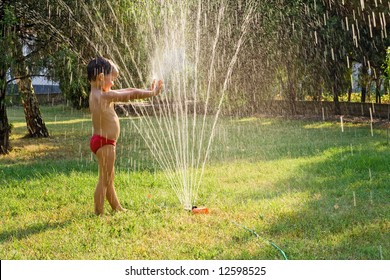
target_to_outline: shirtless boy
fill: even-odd
[[[117,66],[111,61],[102,57],[97,57],[90,61],[87,67],[88,79],[91,85],[91,89],[89,99],[89,106],[92,117],[93,131],[93,135],[90,141],[90,145],[92,152],[96,154],[98,160],[99,170],[99,177],[94,196],[95,215],[103,215],[104,200],[106,197],[113,211],[124,211],[119,201],[114,186],[114,164],[116,156],[116,152],[115,145],[120,133],[120,126],[118,117],[114,109],[114,102],[124,102],[136,99],[142,99],[157,96],[161,92],[163,84],[160,79],[156,86],[153,80],[151,90],[146,90],[131,88],[110,90],[119,74]]]

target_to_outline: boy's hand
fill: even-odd
[[[151,88],[152,92],[153,90],[154,96],[156,96],[160,94],[163,87],[163,82],[162,80],[158,80],[157,85],[156,87],[156,82],[157,81],[153,80]]]

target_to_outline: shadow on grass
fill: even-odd
[[[3,182],[3,188],[19,188],[21,183],[25,183],[28,181],[32,181],[44,178],[48,180],[51,178],[60,174],[67,176],[74,172],[78,172],[85,173],[92,171],[97,171],[97,165],[92,163],[87,165],[83,164],[76,160],[43,160],[39,162],[18,163],[10,165],[0,171],[1,178]]]
[[[26,227],[22,227],[14,230],[6,231],[0,233],[0,243],[4,243],[12,240],[15,239],[19,240],[27,238],[33,235],[39,234],[46,231],[53,230],[65,227],[71,223],[71,221],[66,221],[64,222],[42,222],[36,223]]]

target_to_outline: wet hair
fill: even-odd
[[[88,80],[91,81],[95,81],[97,76],[101,73],[107,75],[111,73],[113,69],[113,66],[108,59],[98,56],[90,61],[88,64],[87,68]]]

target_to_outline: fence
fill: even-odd
[[[389,119],[390,109],[390,104],[363,103],[351,102],[339,102],[340,112],[341,115],[370,117],[371,113],[374,118]],[[294,101],[295,114],[298,115],[328,119],[336,115],[336,107],[334,102],[322,101]],[[281,100],[273,100],[271,101],[264,101],[256,106],[254,113],[259,114],[281,115],[286,116],[292,116],[292,106],[290,102]]]
[[[295,116],[302,116],[321,119],[330,119],[335,118],[337,110],[334,102],[322,101],[295,101],[293,105],[295,110],[293,110],[291,102],[280,100],[268,100],[244,108],[239,111],[235,110],[233,111],[223,110],[222,114],[228,116],[247,117],[245,116],[261,115],[284,116],[288,117]],[[389,119],[390,111],[390,104],[363,103],[351,102],[339,102],[340,115],[362,117],[369,117],[372,115],[373,118]],[[119,115],[136,115],[136,111],[141,112],[143,111],[149,115],[153,115],[157,111],[164,110],[165,104],[156,105],[153,109],[152,105],[146,102],[134,103],[132,105],[121,104],[116,106],[116,110]],[[199,115],[205,112],[203,103],[199,103],[196,107]],[[207,113],[213,116],[216,112],[216,108],[208,108]],[[187,113],[192,114],[194,106],[187,106]]]

